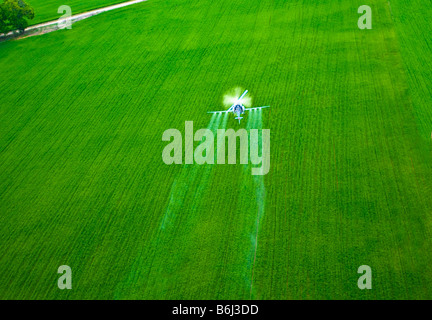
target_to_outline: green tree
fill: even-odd
[[[0,4],[0,34],[5,33],[8,31],[8,27],[7,22],[6,13],[4,9],[4,3]]]
[[[34,9],[27,3],[23,0],[4,0],[3,4],[0,5],[0,32],[5,32],[9,30],[18,29],[22,34],[28,25],[27,19],[32,20],[34,17]]]

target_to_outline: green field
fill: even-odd
[[[0,299],[432,299],[432,50],[431,2],[416,0],[372,0],[373,30],[359,30],[357,9],[364,1],[337,1],[177,0],[173,1],[153,0],[101,14],[74,24],[72,29],[0,44],[0,295]],[[162,133],[171,127],[183,131],[187,120],[194,121],[194,128],[262,128],[271,129],[271,168],[266,176],[251,176],[250,165],[166,165],[162,160]],[[240,125],[232,116],[209,115],[205,112],[222,108],[222,96],[237,85],[249,90],[255,106],[271,105],[270,109],[249,114]],[[69,264],[73,274],[73,290],[57,289],[57,267]],[[359,290],[357,268],[362,265],[372,266],[373,290]]]
[[[63,5],[67,5],[71,7],[72,15],[107,6],[127,1],[128,0],[88,0],[84,1],[80,0],[66,0],[68,1],[60,0],[25,0],[35,9],[35,18],[29,21],[29,25],[37,24],[43,22],[59,19],[65,12],[58,13],[58,8]]]

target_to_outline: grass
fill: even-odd
[[[374,13],[372,30],[357,29],[357,8],[364,3],[357,1],[205,1],[152,1],[101,14],[73,25],[73,29],[0,44],[1,127],[0,135],[0,284],[0,299],[360,299],[415,299],[432,297],[431,209],[432,205],[431,110],[430,40],[426,32],[431,9],[421,1],[390,1],[370,1]],[[163,148],[162,133],[171,127],[184,131],[184,121],[193,119],[195,128],[226,128],[259,127],[271,129],[271,170],[266,176],[254,177],[246,165],[165,166],[161,157]],[[206,111],[219,109],[225,92],[239,85],[250,90],[255,105],[271,105],[270,109],[246,116],[241,125],[231,116],[225,119],[210,116]],[[62,263],[72,267],[74,289],[61,291],[56,287],[57,269]],[[362,291],[357,288],[358,266],[368,264],[373,270],[373,289]]]
[[[29,25],[34,25],[40,23],[58,19],[65,13],[58,13],[59,6],[66,5],[71,6],[72,14],[73,15],[107,6],[112,5],[126,1],[124,0],[89,0],[91,1],[70,0],[66,3],[65,1],[61,0],[28,0],[27,2],[34,8],[35,12],[35,17],[33,20],[29,20]]]

